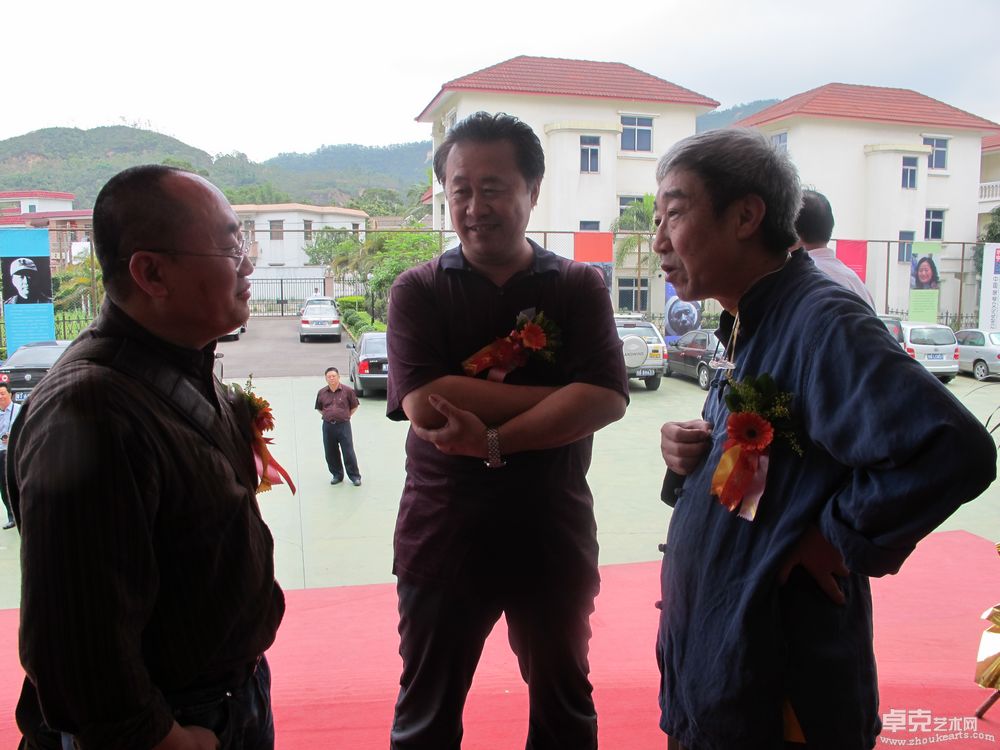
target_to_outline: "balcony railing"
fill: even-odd
[[[1000,181],[981,183],[979,187],[979,198],[980,202],[1000,201]]]

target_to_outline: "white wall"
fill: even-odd
[[[529,222],[529,230],[578,231],[580,221],[599,221],[601,231],[607,231],[618,216],[618,196],[655,192],[655,167],[658,159],[675,141],[695,133],[695,117],[706,108],[665,104],[628,102],[621,100],[515,95],[487,92],[460,92],[447,98],[434,116],[432,131],[435,150],[444,138],[444,121],[453,111],[456,122],[479,110],[492,112],[505,111],[518,117],[529,125],[539,137],[546,155],[546,172],[537,206]],[[624,114],[653,117],[652,152],[646,153],[620,152],[620,117]],[[601,139],[600,174],[580,174],[580,135],[598,135]],[[440,206],[444,199],[441,185],[434,181],[434,228],[451,228],[450,219],[441,215]]]
[[[306,243],[304,231],[304,221],[312,221],[313,239],[320,229],[330,227],[351,230],[356,223],[363,233],[365,226],[365,218],[328,211],[308,211],[273,209],[262,206],[254,210],[249,210],[234,206],[241,221],[254,220],[254,239],[257,244],[257,269],[272,266],[279,267],[283,266],[301,268],[306,266],[308,258],[304,250]],[[279,240],[271,240],[270,225],[271,220],[283,220],[283,238]]]
[[[29,206],[35,206],[34,212],[39,213],[44,212],[73,211],[73,201],[66,199],[40,198],[20,198],[21,213],[29,213]]]

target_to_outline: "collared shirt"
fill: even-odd
[[[151,335],[109,301],[94,324],[82,333],[34,391],[12,430],[7,480],[21,535],[22,584],[20,654],[28,677],[17,711],[18,725],[30,740],[44,715],[50,727],[73,734],[82,748],[128,749],[153,746],[167,734],[173,720],[165,695],[216,684],[245,668],[272,643],[284,610],[284,597],[274,578],[273,541],[256,501],[248,406],[212,378],[213,345],[200,352],[173,346]],[[198,390],[214,423],[206,434],[156,388],[144,380],[97,361],[73,358],[76,347],[110,346],[120,357],[153,362]]]
[[[0,436],[9,434],[12,425],[20,409],[20,405],[12,401],[7,408],[0,412]],[[6,452],[8,447],[6,443],[0,442],[0,452]]]
[[[806,251],[820,270],[839,284],[849,289],[859,296],[874,310],[875,305],[871,294],[857,273],[837,258],[833,249],[828,247],[813,249]]]
[[[794,394],[791,411],[799,426],[800,457],[779,437],[771,445],[765,490],[755,519],[751,523],[726,510],[711,494],[711,481],[726,442],[725,378],[716,374],[702,416],[713,425],[711,447],[696,470],[686,477],[670,521],[662,572],[663,605],[657,649],[663,676],[661,728],[684,745],[712,750],[782,746],[782,703],[789,698],[808,742],[840,750],[869,750],[880,728],[868,577],[895,573],[917,543],[963,503],[978,496],[996,476],[996,452],[989,434],[941,383],[904,353],[864,302],[820,273],[804,254],[796,253],[781,271],[761,279],[740,301],[734,379],[770,373],[779,391]],[[839,580],[847,604],[833,604],[801,566],[780,586],[777,571],[811,523],[841,552],[852,574]],[[727,341],[734,319],[724,312],[720,340]]]
[[[321,412],[324,422],[346,422],[350,420],[352,413],[359,405],[359,401],[354,390],[340,382],[336,390],[331,390],[328,384],[318,391],[315,405],[315,409]]]
[[[406,443],[406,480],[396,526],[394,569],[398,575],[415,580],[443,580],[471,574],[491,563],[499,567],[563,566],[580,572],[581,587],[595,582],[597,554],[593,500],[585,476],[591,460],[592,436],[562,447],[507,455],[505,469],[487,469],[481,459],[445,454],[410,431]],[[389,372],[386,414],[392,419],[403,420],[402,399],[408,393],[443,376],[463,374],[462,361],[491,342],[510,333],[520,312],[542,313],[557,326],[562,341],[551,363],[534,357],[508,375],[505,383],[559,386],[577,382],[604,387],[628,397],[628,384],[608,291],[600,274],[586,265],[561,258],[531,242],[534,256],[531,266],[499,287],[469,266],[458,247],[401,275],[390,292],[388,335]]]

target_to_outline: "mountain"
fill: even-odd
[[[375,187],[395,190],[404,195],[414,184],[427,182],[431,141],[380,147],[351,145],[325,146],[310,154],[283,154],[262,163],[251,162],[244,154],[236,153],[214,157],[169,136],[128,126],[109,126],[84,130],[73,128],[48,128],[0,141],[0,190],[48,190],[76,194],[75,209],[91,208],[101,187],[111,176],[130,166],[146,163],[164,163],[187,167],[204,175],[224,190],[256,185],[269,185],[278,193],[287,194],[291,200],[304,203],[345,205],[366,189]]]
[[[711,130],[724,128],[743,118],[747,117],[776,103],[781,100],[775,99],[759,100],[748,103],[736,105],[727,109],[710,112],[696,117],[696,131],[700,133]]]
[[[0,190],[48,190],[76,194],[75,209],[91,208],[102,185],[113,175],[130,166],[146,163],[164,163],[187,167],[206,176],[224,190],[261,186],[260,195],[286,196],[293,201],[321,205],[347,205],[366,190],[374,188],[393,190],[403,196],[417,184],[427,184],[432,142],[426,141],[375,147],[352,145],[326,145],[309,154],[285,153],[260,163],[251,162],[243,153],[213,156],[174,138],[150,131],[128,126],[108,126],[84,130],[73,128],[48,128],[0,141]],[[760,100],[699,116],[696,123],[698,132],[724,127],[778,101]]]

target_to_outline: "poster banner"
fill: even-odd
[[[868,244],[866,240],[836,240],[835,257],[847,266],[858,275],[862,282],[866,282],[868,250]]]
[[[2,282],[3,310],[6,338],[6,353],[8,357],[24,343],[55,339],[54,310],[52,298],[49,231],[44,229],[5,228],[0,230],[0,278]]]
[[[1000,243],[987,243],[984,247],[980,304],[979,309],[979,328],[992,331],[1000,330]]]
[[[680,299],[673,285],[669,282],[665,282],[664,335],[666,342],[670,343],[689,331],[699,328],[701,323],[702,307],[699,301],[689,302]]]
[[[574,247],[573,254],[573,259],[580,262],[601,263],[611,263],[613,259],[613,234],[609,232],[598,232],[586,231],[584,232],[575,232],[573,236]]]
[[[910,294],[908,319],[916,322],[937,323],[939,296],[940,292],[936,290],[911,289]]]
[[[939,289],[940,279],[934,256],[940,256],[942,245],[938,242],[914,242],[912,246],[910,289]]]

